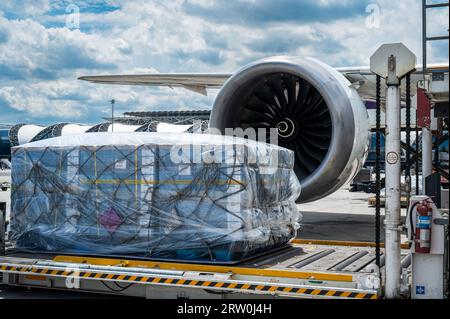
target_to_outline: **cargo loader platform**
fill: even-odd
[[[22,253],[11,253],[0,257],[0,271],[3,275],[3,284],[17,286],[81,291],[150,298],[264,298],[285,297],[308,298],[369,299],[379,299],[381,279],[374,266],[375,254],[373,243],[302,240],[297,239],[287,248],[232,266],[190,263],[168,262],[58,255],[45,255]]]

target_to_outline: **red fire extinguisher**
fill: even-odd
[[[417,213],[416,214],[415,242],[415,251],[418,253],[430,253],[431,243],[431,237],[432,209],[431,204],[427,201],[421,201],[418,205],[416,209]]]

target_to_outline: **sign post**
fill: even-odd
[[[400,295],[400,270],[401,266],[400,245],[400,233],[401,229],[400,210],[400,198],[401,194],[400,185],[401,166],[400,119],[400,79],[405,75],[415,69],[416,59],[415,55],[401,43],[394,43],[392,44],[384,44],[370,57],[370,67],[371,71],[385,79],[387,87],[386,91],[385,124],[385,239],[386,272],[385,277],[385,296],[388,298],[398,298]]]

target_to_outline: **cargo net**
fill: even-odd
[[[291,151],[277,147],[278,165],[266,175],[258,162],[246,165],[247,158],[239,159],[236,146],[232,146],[232,152],[222,152],[222,161],[210,163],[186,160],[194,156],[184,156],[182,163],[174,163],[171,153],[174,149],[169,145],[147,143],[136,145],[94,145],[49,146],[43,147],[32,143],[13,149],[11,229],[10,237],[17,250],[24,251],[117,256],[172,260],[224,262],[238,261],[284,245],[294,237],[299,226],[300,216],[295,203],[300,191],[299,183],[292,170],[293,162]],[[252,150],[246,146],[244,151]]]

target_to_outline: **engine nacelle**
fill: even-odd
[[[297,202],[307,202],[317,200],[330,194],[352,179],[361,167],[367,154],[369,140],[368,115],[364,104],[356,91],[344,76],[329,66],[315,59],[307,58],[273,57],[254,62],[244,67],[233,75],[225,84],[215,99],[210,119],[210,127],[219,128],[224,135],[226,128],[269,128],[273,127],[278,129],[278,144],[295,151],[295,171],[303,189]]]

